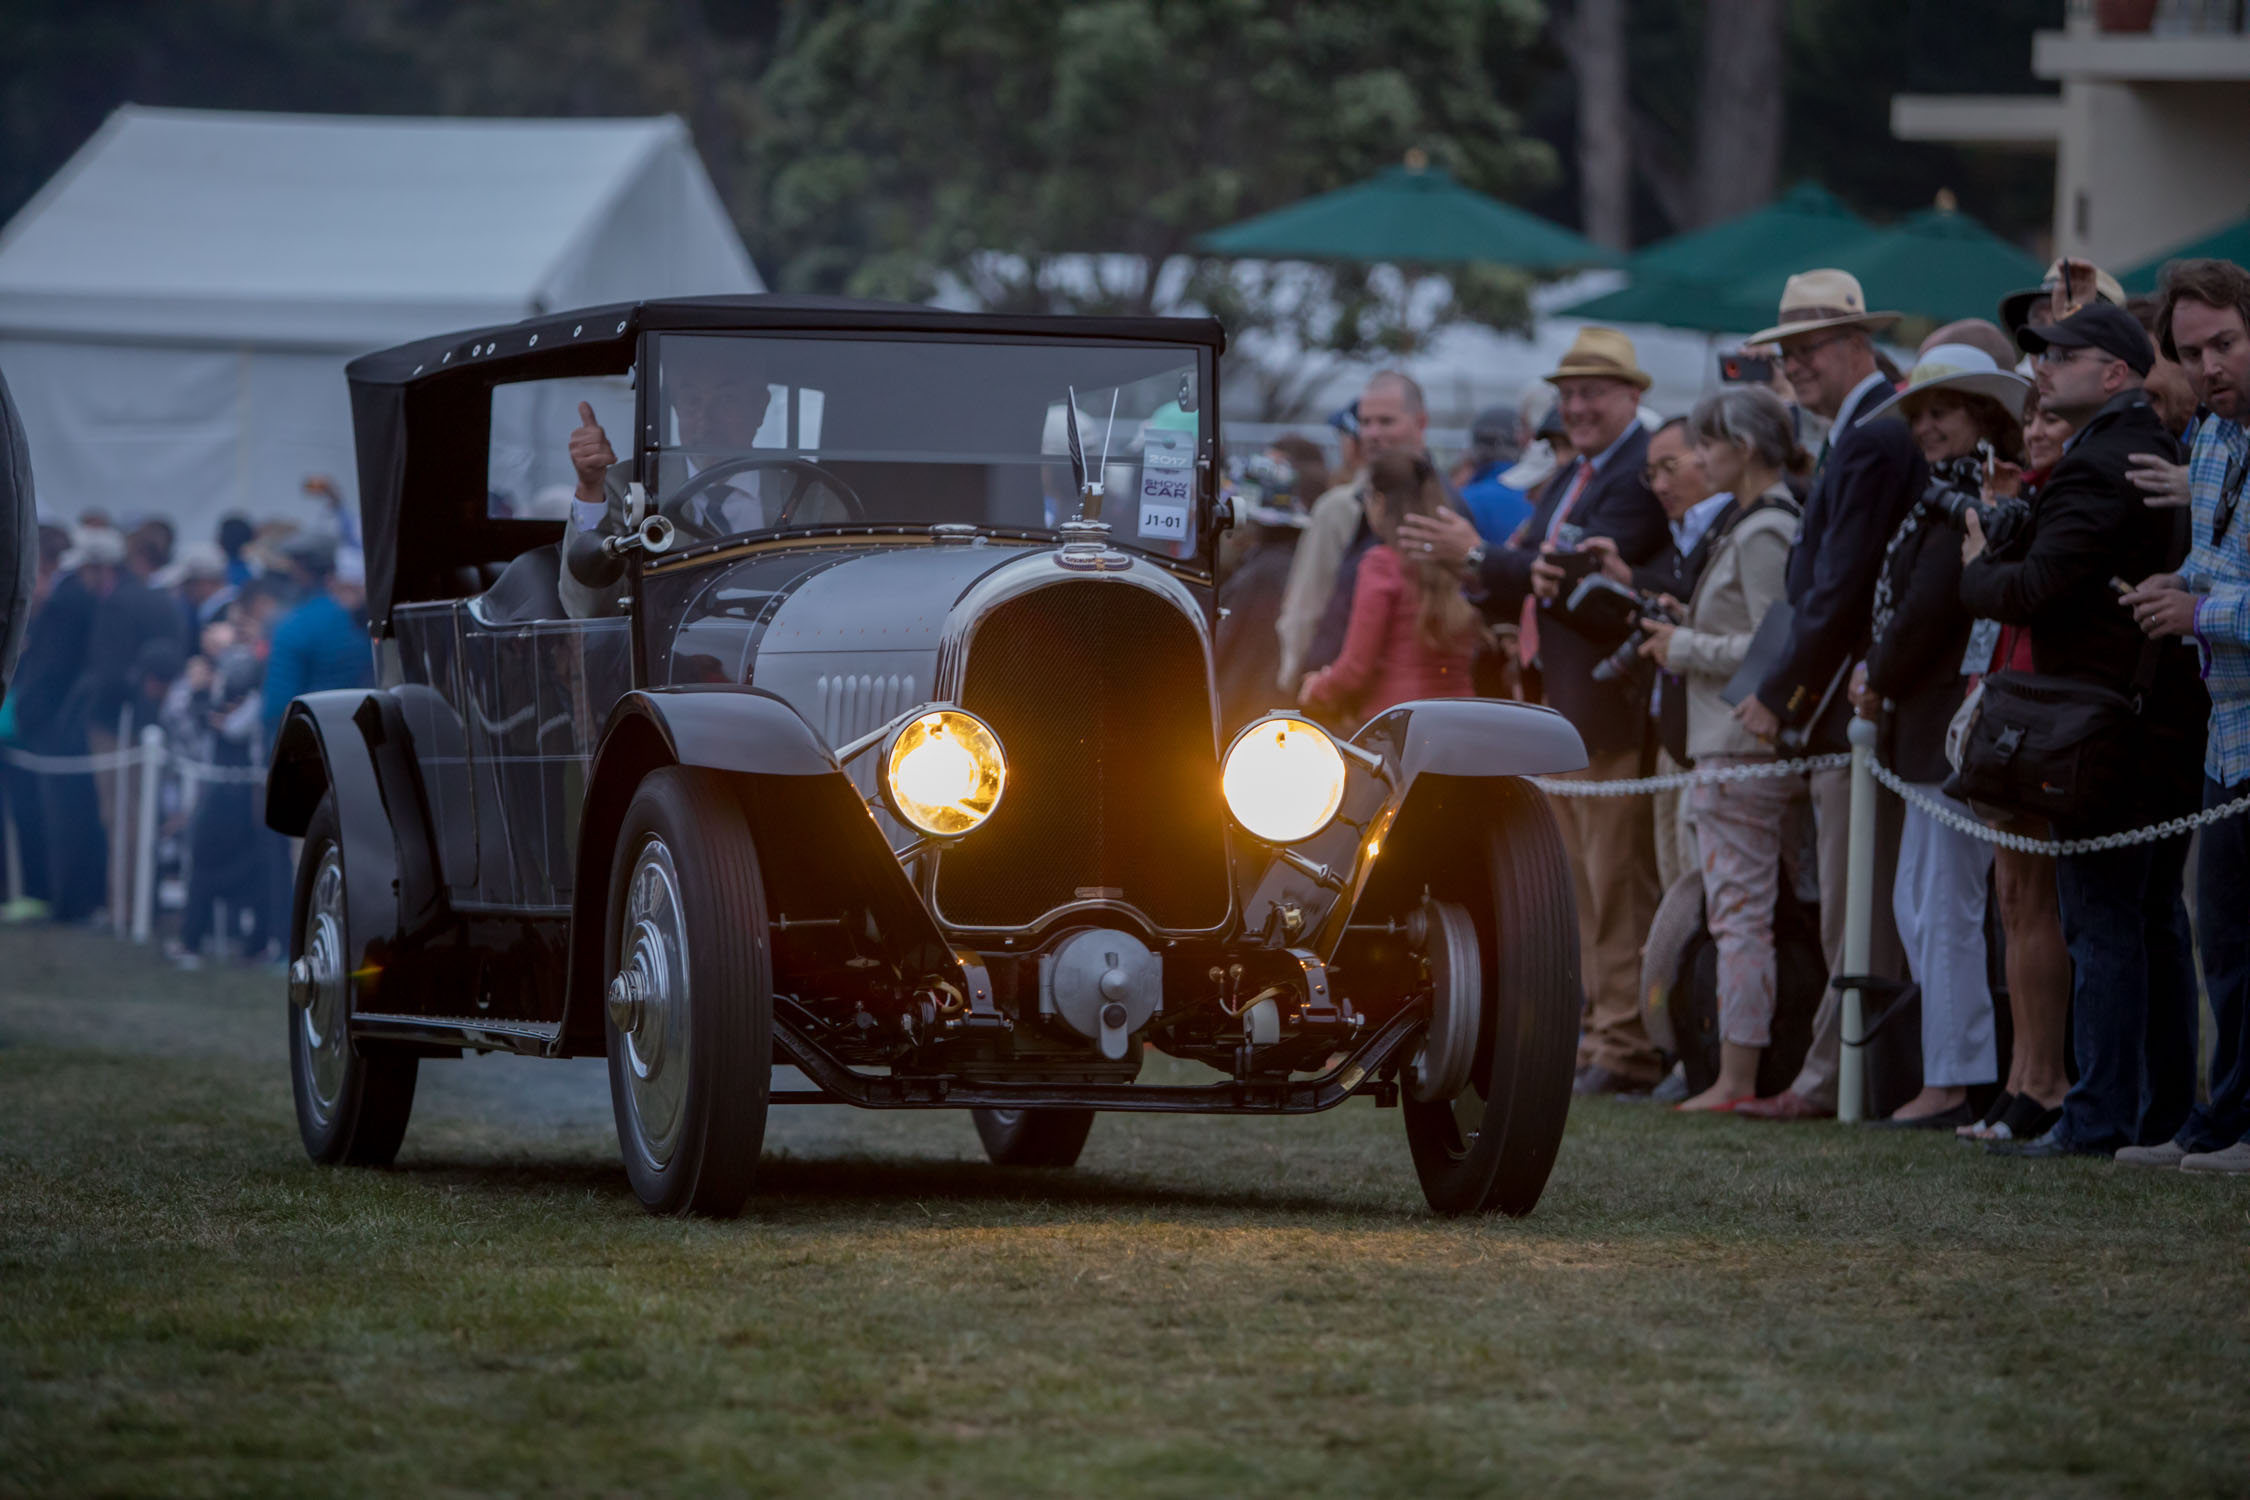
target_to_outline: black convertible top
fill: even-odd
[[[394,601],[457,595],[459,570],[504,561],[556,537],[560,523],[492,518],[486,514],[486,455],[492,386],[514,381],[623,373],[632,367],[642,332],[694,330],[846,331],[927,336],[1002,336],[1196,345],[1223,352],[1225,330],[1212,318],[1090,317],[959,312],[916,305],[840,298],[759,294],[620,303],[543,315],[515,323],[429,338],[362,356],[347,367],[354,423],[370,617],[385,634]]]

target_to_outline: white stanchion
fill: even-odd
[[[1847,976],[1865,976],[1871,960],[1873,905],[1875,898],[1875,809],[1876,785],[1873,770],[1877,726],[1872,721],[1854,716],[1849,727],[1851,754],[1845,920],[1842,961]],[[1840,993],[1840,1046],[1837,1113],[1840,1123],[1857,1124],[1865,1114],[1865,1066],[1862,1048],[1855,1039],[1864,1039],[1862,991],[1854,985]]]
[[[129,878],[125,863],[132,850],[126,816],[127,794],[137,753],[132,746],[130,733],[131,711],[128,706],[120,708],[115,741],[124,758],[110,770],[109,803],[106,812],[109,818],[109,862],[105,877],[110,925],[120,938],[130,935]]]
[[[145,945],[153,935],[156,840],[161,772],[166,753],[164,731],[156,725],[143,726],[139,738],[138,794],[132,893],[131,935],[134,942]]]

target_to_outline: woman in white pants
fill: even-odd
[[[1979,503],[1987,458],[2021,464],[2020,414],[2031,385],[1973,342],[1949,342],[1924,350],[1904,390],[1888,402],[1910,423],[1929,470],[1929,486],[1895,528],[1878,583],[1865,683],[1854,692],[1861,711],[1881,724],[1877,756],[1900,777],[1972,823],[1973,813],[1938,790],[1950,770],[1944,756],[1945,731],[1964,698],[1967,674],[1987,670],[1987,662],[1972,660],[1978,643],[1975,622],[1960,601],[1960,506]],[[1894,1125],[1947,1130],[1974,1123],[1968,1089],[1998,1080],[1985,931],[1991,845],[1908,804],[1892,898],[1894,917],[1922,998],[1923,1089],[1890,1117]],[[2006,348],[1998,328],[1990,328],[1981,343]]]

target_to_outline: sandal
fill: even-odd
[[[1701,1110],[1689,1110],[1684,1101],[1671,1106],[1671,1112],[1689,1113],[1731,1114],[1742,1104],[1750,1102],[1758,1097],[1753,1093],[1726,1100]]]
[[[1997,1095],[1982,1117],[1974,1123],[1957,1128],[1956,1137],[1968,1140],[1990,1140],[1990,1132],[2006,1114],[2017,1096],[2004,1091]]]
[[[2026,1094],[2016,1096],[2005,1115],[1993,1127],[1987,1139],[1994,1141],[2031,1141],[2046,1135],[2061,1118],[2061,1106],[2048,1107],[2041,1105],[2036,1098]]]

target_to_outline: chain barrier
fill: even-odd
[[[76,756],[43,755],[10,747],[0,747],[0,760],[39,775],[77,775],[130,769],[141,765],[145,752],[138,746]],[[213,784],[263,784],[267,773],[264,766],[231,766],[197,760],[166,748],[156,752],[159,761],[186,779]]]
[[[1847,768],[1852,760],[1847,752],[1783,761],[1762,762],[1614,781],[1589,781],[1542,777],[1529,778],[1549,795],[1569,797],[1613,797],[1637,795],[1704,784],[1732,783],[1806,774],[1819,771]]]
[[[2175,837],[2250,810],[2250,795],[2213,808],[2138,829],[2087,838],[2064,840],[2044,840],[2001,831],[1962,813],[1902,779],[1882,764],[1870,761],[1873,775],[1881,785],[1943,826],[2015,852],[2054,856],[2104,852]]]
[[[2175,837],[2250,810],[2250,795],[2214,808],[2140,828],[2088,838],[2064,840],[2040,839],[1995,829],[1903,780],[1882,763],[1870,761],[1873,776],[1884,788],[1948,828],[2015,852],[2052,856],[2104,852]],[[1785,761],[1762,762],[1613,781],[1587,781],[1545,777],[1530,778],[1546,794],[1565,797],[1616,797],[1638,795],[1705,784],[1732,783],[1850,767],[1850,753],[1837,753]]]

